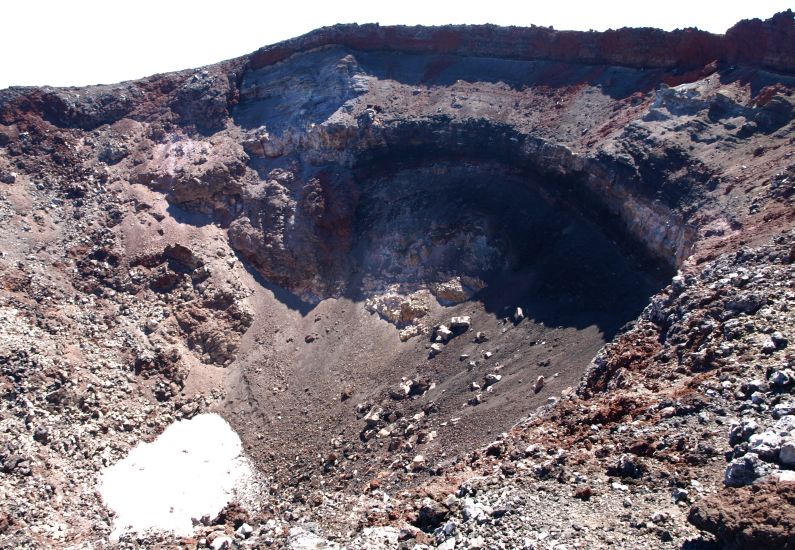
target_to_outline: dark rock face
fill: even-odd
[[[333,44],[364,51],[385,50],[409,53],[425,53],[525,59],[548,59],[565,62],[618,65],[640,68],[699,68],[715,60],[727,63],[750,63],[786,73],[795,70],[793,45],[795,37],[792,27],[792,11],[786,11],[765,22],[757,20],[739,22],[722,36],[692,29],[680,30],[668,33],[654,29],[622,29],[603,32],[557,31],[542,27],[520,28],[504,28],[493,26],[450,26],[435,28],[409,27],[381,27],[377,25],[341,25],[320,29],[301,37],[261,49],[254,53],[251,61],[252,67],[257,68],[281,61],[298,52]]]
[[[720,170],[689,150],[690,144],[660,140],[660,129],[675,117],[694,117],[692,141],[712,144],[704,129],[746,121],[738,135],[774,132],[792,120],[793,100],[780,90],[743,106],[735,96],[705,87],[686,91],[668,89],[665,83],[692,82],[719,74],[730,81],[749,76],[731,73],[730,62],[786,72],[792,71],[792,12],[785,12],[766,22],[741,22],[723,37],[689,29],[670,33],[647,29],[625,29],[603,33],[560,32],[544,28],[334,26],[264,49],[249,56],[193,73],[174,73],[124,85],[95,87],[73,93],[67,90],[11,89],[0,94],[2,120],[10,129],[31,112],[58,126],[92,129],[128,117],[134,120],[159,120],[138,143],[138,155],[114,144],[104,144],[97,158],[112,165],[129,156],[131,180],[167,192],[175,205],[212,215],[230,229],[230,241],[264,276],[309,300],[349,292],[350,278],[361,269],[354,254],[360,200],[368,202],[366,179],[408,165],[427,170],[461,159],[493,163],[537,182],[546,194],[566,195],[569,207],[615,225],[617,230],[667,267],[678,266],[694,248],[694,204],[704,209],[704,186],[720,179]],[[462,269],[454,275],[479,275]],[[743,47],[754,35],[754,48]]]

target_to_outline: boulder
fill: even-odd
[[[450,328],[456,331],[467,331],[471,326],[471,316],[457,316],[451,318]]]
[[[751,484],[757,479],[771,472],[771,468],[761,460],[757,454],[753,453],[748,453],[745,455],[735,459],[730,463],[725,472],[724,479],[724,485],[731,487],[740,487]]]
[[[453,337],[453,333],[446,325],[442,324],[436,327],[434,331],[434,336],[433,341],[438,342],[445,343]]]

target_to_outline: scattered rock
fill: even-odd
[[[758,425],[752,418],[747,420],[743,420],[741,423],[732,425],[729,434],[729,441],[730,445],[735,445],[748,440],[748,438],[758,430]]]
[[[233,538],[226,536],[217,536],[211,541],[210,547],[214,550],[229,550],[233,548]]]
[[[449,516],[449,510],[442,504],[430,498],[425,498],[420,506],[415,524],[419,528],[426,532],[431,532],[443,524]]]
[[[795,439],[789,439],[784,441],[780,448],[779,453],[779,459],[781,463],[785,465],[790,467],[795,466]]]
[[[469,330],[471,325],[471,320],[470,316],[461,316],[457,317],[451,317],[450,328],[455,331],[459,331],[463,332]]]
[[[636,479],[641,477],[646,469],[639,463],[637,458],[629,454],[622,454],[612,466],[608,467],[607,472],[608,475]]]
[[[453,337],[453,333],[447,326],[442,324],[435,327],[434,332],[434,341],[437,342],[445,343]]]
[[[770,461],[775,461],[778,456],[781,443],[781,437],[773,431],[767,430],[767,431],[750,436],[748,448],[752,453],[756,453],[761,458]]]
[[[0,169],[0,183],[11,184],[15,183],[17,176],[18,175],[14,172]]]
[[[740,487],[752,484],[756,479],[764,476],[770,473],[770,467],[761,460],[757,454],[753,453],[748,453],[743,456],[736,458],[730,463],[725,472],[724,480],[724,484],[729,487]]]
[[[484,378],[484,388],[487,388],[497,383],[502,379],[502,375],[491,373],[487,373]]]

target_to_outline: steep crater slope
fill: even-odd
[[[0,180],[2,184],[2,350],[4,406],[3,486],[13,502],[36,502],[36,507],[11,506],[2,535],[12,547],[24,539],[55,547],[107,535],[111,522],[94,492],[79,485],[142,439],[150,439],[171,422],[210,409],[226,415],[263,473],[261,513],[277,522],[260,533],[270,538],[312,505],[331,529],[348,529],[350,501],[364,509],[374,503],[344,496],[436,486],[487,471],[510,477],[520,470],[565,481],[566,454],[549,449],[549,458],[518,448],[532,434],[540,441],[554,440],[557,426],[589,455],[579,463],[601,468],[626,442],[595,446],[603,424],[620,437],[632,416],[657,415],[658,403],[680,397],[728,364],[704,332],[721,322],[687,314],[702,307],[682,291],[707,263],[749,246],[781,234],[772,262],[786,262],[787,231],[795,220],[792,204],[795,28],[789,11],[764,22],[742,22],[721,37],[691,29],[668,33],[641,28],[589,34],[497,27],[396,28],[373,25],[331,27],[218,65],[115,85],[76,89],[16,88],[0,91]],[[365,523],[409,521],[433,531],[411,502],[419,492],[364,517]],[[659,383],[660,372],[682,383],[672,398]],[[669,295],[685,305],[660,309]],[[679,542],[693,532],[683,528],[673,533]],[[63,505],[47,504],[54,491]],[[628,398],[630,378],[639,394]],[[677,268],[683,275],[664,288]]]
[[[240,432],[272,443],[264,447],[252,442],[252,451],[268,469],[310,446],[335,459],[315,466],[342,472],[374,468],[359,463],[368,453],[383,456],[383,466],[407,465],[421,449],[430,463],[435,455],[462,452],[484,442],[550,397],[533,390],[539,378],[549,377],[548,392],[575,385],[594,353],[625,323],[636,316],[690,245],[686,225],[670,211],[617,186],[650,185],[642,180],[611,185],[606,174],[591,174],[582,159],[534,134],[528,118],[543,117],[537,106],[517,107],[530,94],[516,90],[523,78],[542,78],[550,63],[416,55],[392,56],[331,47],[243,74],[240,98],[232,112],[255,170],[276,180],[253,201],[243,189],[241,215],[230,223],[230,242],[258,271],[317,307],[308,312],[312,325],[289,319],[267,346],[244,346],[239,378],[230,385],[229,413],[240,415]],[[452,339],[442,354],[428,346],[438,337],[433,328],[460,314],[474,319],[469,332]],[[341,313],[358,302],[401,330],[389,330],[375,319]],[[620,217],[636,215],[634,235]],[[627,79],[643,77],[639,71],[617,69]],[[596,106],[610,98],[602,92],[593,93]],[[296,441],[293,426],[300,425],[311,419]],[[495,378],[506,380],[484,392]],[[306,476],[292,464],[294,477]],[[271,199],[280,187],[283,200]],[[475,343],[477,331],[487,335]]]
[[[576,384],[593,355],[622,325],[637,315],[670,273],[636,243],[619,238],[562,198],[550,196],[536,176],[499,163],[430,158],[418,165],[394,165],[385,158],[353,171],[350,219],[338,220],[319,234],[325,248],[318,256],[328,267],[312,283],[335,293],[325,296],[300,319],[300,310],[252,327],[255,344],[245,344],[238,360],[240,376],[230,386],[226,409],[253,443],[250,451],[269,469],[312,448],[336,459],[322,465],[336,474],[359,469],[363,480],[374,474],[371,453],[382,457],[384,466],[408,463],[421,451],[428,459],[469,450],[508,428],[534,408],[546,403],[551,393]],[[545,393],[533,389],[539,378],[549,378]],[[456,315],[471,318],[459,328],[449,322]],[[301,477],[307,474],[293,465],[285,474]],[[453,334],[433,329],[441,324],[452,328]]]

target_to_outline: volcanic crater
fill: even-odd
[[[0,135],[2,320],[3,486],[14,502],[36,501],[38,518],[69,528],[37,527],[29,509],[10,503],[0,517],[0,545],[67,546],[120,531],[98,494],[74,484],[121,460],[135,443],[152,440],[170,424],[209,411],[221,414],[237,432],[260,480],[216,518],[196,519],[197,534],[302,548],[301,537],[358,548],[379,547],[361,527],[383,528],[387,547],[460,542],[476,549],[474,530],[498,528],[509,507],[475,523],[465,518],[477,477],[484,493],[528,486],[572,501],[552,515],[562,518],[593,496],[611,511],[581,510],[613,521],[647,526],[622,508],[668,506],[667,516],[622,542],[680,546],[699,535],[669,493],[692,477],[717,492],[724,469],[713,467],[722,455],[748,451],[713,442],[729,414],[769,410],[730,403],[752,398],[748,380],[794,366],[786,350],[792,261],[795,34],[792,11],[764,20],[743,21],[722,35],[686,30],[624,29],[602,33],[488,26],[423,28],[346,25],[325,28],[225,63],[118,84],[80,88],[12,88],[0,91]],[[126,538],[127,542],[162,544],[185,540],[161,534]],[[698,515],[724,541],[735,535],[702,512]],[[611,491],[652,497],[621,505]],[[767,405],[778,406],[783,393],[771,382]],[[608,533],[585,542],[607,545]],[[463,517],[448,534],[445,520]],[[752,339],[770,334],[764,350]],[[569,530],[573,541],[590,533]],[[45,504],[55,490],[59,506]]]

